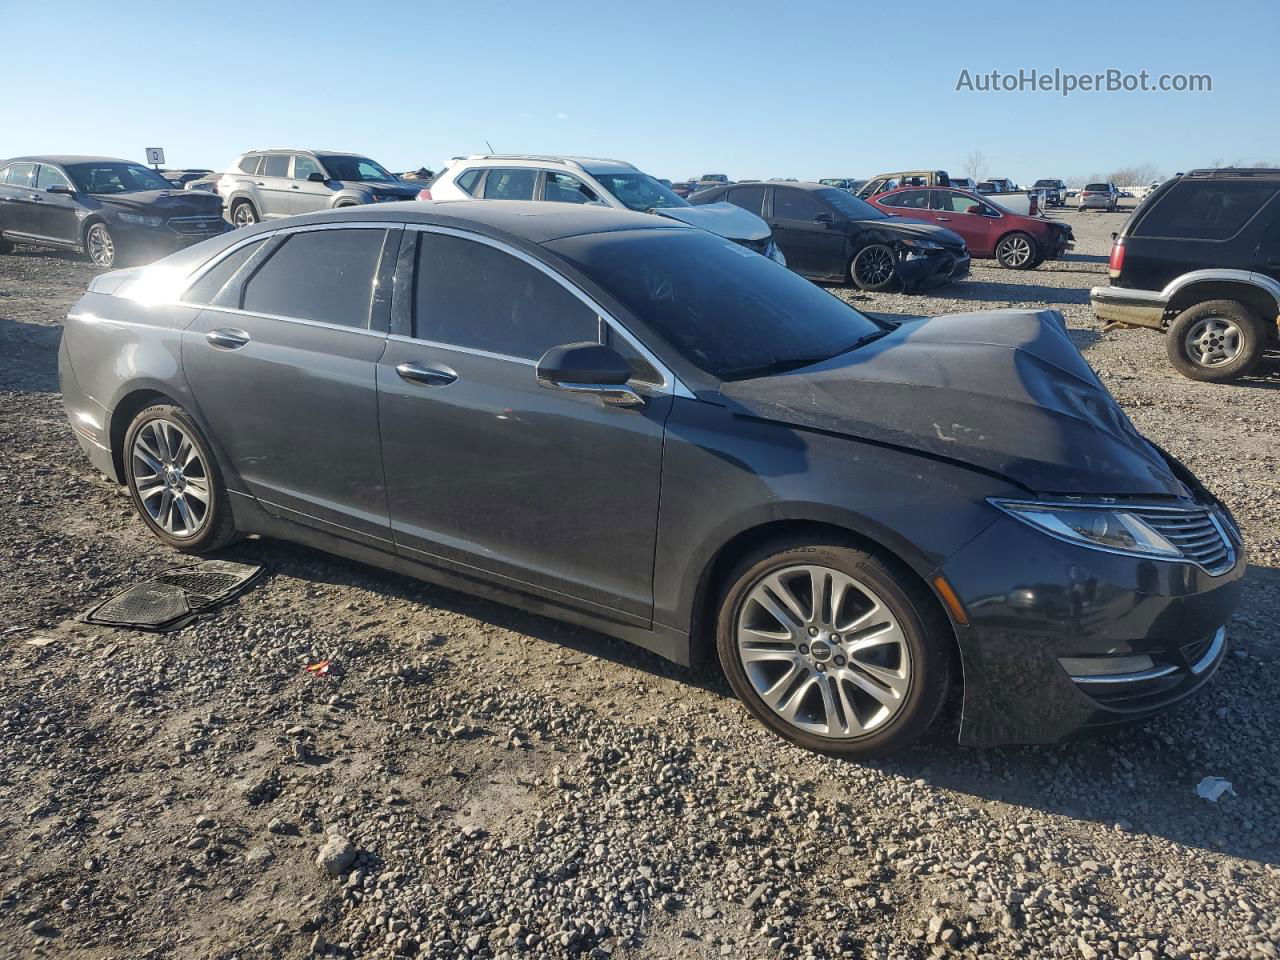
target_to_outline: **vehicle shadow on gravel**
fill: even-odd
[[[32,393],[57,393],[59,389],[56,356],[61,336],[61,326],[17,321],[0,314],[0,389]],[[0,311],[4,306],[4,301],[0,298]]]
[[[1006,301],[1011,308],[1024,303],[1042,305],[1080,305],[1089,303],[1089,290],[1082,288],[1060,287],[1039,284],[996,282],[977,279],[971,279],[965,283],[955,284],[947,288],[947,295],[950,299],[966,301],[981,301],[985,303],[992,300]]]

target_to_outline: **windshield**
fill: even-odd
[[[371,159],[355,156],[333,155],[322,155],[317,157],[332,178],[344,181],[396,181],[395,177]]]
[[[105,161],[69,164],[65,168],[80,191],[89,194],[111,194],[150,190],[172,190],[174,185],[154,171],[142,165],[133,163]]]
[[[746,379],[810,365],[850,350],[887,330],[837,297],[786,268],[735,243],[695,229],[645,229],[569,237],[546,244],[548,248],[569,260],[613,295],[694,366],[720,380]]]
[[[815,191],[816,195],[820,197],[839,212],[852,220],[871,220],[886,219],[888,215],[865,201],[846,191],[833,189]]]
[[[1034,185],[1036,187],[1043,187],[1056,188],[1058,185],[1058,181],[1052,180],[1044,179],[1042,180],[1037,180]]]
[[[647,174],[637,173],[601,173],[593,172],[592,176],[607,190],[632,211],[645,212],[656,209],[691,206],[688,202]]]

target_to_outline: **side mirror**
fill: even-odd
[[[53,194],[73,195],[74,193],[73,189],[63,184],[54,184],[47,188],[47,192]]]
[[[580,393],[592,393],[598,395],[603,403],[612,406],[634,406],[643,403],[643,399],[626,385],[633,375],[632,367],[619,353],[610,347],[594,342],[577,342],[554,347],[547,351],[539,361],[536,368],[537,381],[542,387]]]
[[[834,223],[834,215],[829,212],[821,212],[814,217],[814,222],[829,224]]]
[[[323,173],[317,172],[313,172],[308,175],[307,180],[308,182],[319,183],[323,183],[327,181],[326,177]]]
[[[979,204],[972,204],[967,207],[965,211],[968,214],[972,214],[979,215],[983,212]]]

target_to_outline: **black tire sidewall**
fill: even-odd
[[[859,289],[871,292],[881,292],[887,290],[898,281],[899,277],[896,267],[896,254],[888,244],[880,243],[870,243],[855,252],[850,261],[849,268],[850,281]],[[856,265],[860,257],[869,250],[874,248],[881,248],[889,252],[890,256],[895,258],[895,266],[889,278],[882,283],[873,285],[862,282],[857,275]]]
[[[1267,344],[1267,332],[1263,321],[1241,302],[1229,300],[1212,300],[1193,305],[1177,315],[1171,323],[1166,334],[1166,347],[1170,362],[1179,373],[1191,379],[1203,382],[1225,383],[1233,381],[1247,374],[1263,357]],[[1185,338],[1189,328],[1208,315],[1226,316],[1235,321],[1244,339],[1244,344],[1238,357],[1229,363],[1214,367],[1204,367],[1189,356],[1185,347]]]
[[[225,545],[236,537],[229,499],[219,466],[200,428],[182,408],[171,404],[157,404],[144,409],[135,416],[125,435],[122,457],[127,488],[136,511],[150,532],[163,543],[179,551],[198,554],[213,551]],[[137,434],[146,424],[161,419],[175,423],[191,438],[208,470],[210,493],[210,515],[201,532],[194,538],[174,538],[153,522],[142,503],[134,476],[131,451]]]
[[[939,713],[947,697],[951,681],[954,641],[949,625],[920,585],[912,583],[906,570],[852,546],[832,544],[808,545],[781,542],[746,555],[727,579],[717,612],[715,627],[717,649],[722,668],[735,693],[751,713],[772,732],[805,749],[835,756],[866,758],[890,753],[910,745],[926,731]],[[739,609],[752,588],[771,570],[800,563],[819,564],[836,568],[864,582],[879,594],[900,622],[912,657],[912,681],[905,705],[886,726],[863,738],[844,740],[823,737],[790,727],[758,697],[737,654],[735,628]]]

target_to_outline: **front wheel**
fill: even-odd
[[[1268,331],[1265,323],[1241,302],[1228,300],[1214,300],[1197,304],[1183,311],[1173,320],[1167,332],[1166,347],[1171,364],[1186,377],[1200,381],[1226,383],[1245,375],[1261,360],[1267,345]]]
[[[948,625],[928,595],[906,572],[870,553],[849,546],[778,543],[745,556],[731,576],[717,616],[717,653],[731,686],[750,711],[773,732],[806,749],[848,757],[883,755],[910,745],[929,727],[944,703],[950,683],[952,654]]]
[[[235,202],[230,210],[230,220],[233,226],[238,229],[248,227],[258,223],[260,219],[251,201],[241,199]]]
[[[1037,265],[1037,245],[1033,237],[1023,232],[1016,231],[1006,235],[999,240],[995,250],[996,258],[1002,267],[1010,269],[1030,269]]]
[[[849,272],[852,282],[861,289],[872,292],[886,290],[897,281],[897,259],[896,252],[886,244],[875,243],[865,247],[856,253],[850,263]]]
[[[135,508],[152,533],[167,545],[189,553],[207,553],[234,541],[236,534],[228,494],[214,458],[197,425],[181,407],[158,403],[139,412],[126,433],[124,451],[126,480]]]
[[[85,254],[92,263],[101,268],[110,269],[115,265],[117,258],[117,251],[113,236],[106,224],[98,222],[91,225],[86,232],[84,246]]]

